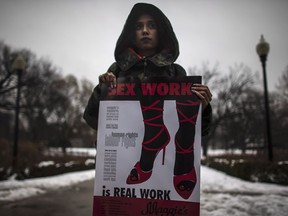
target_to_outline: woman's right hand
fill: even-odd
[[[103,83],[108,84],[106,85],[112,87],[110,88],[115,88],[117,83],[116,80],[116,76],[111,72],[107,72],[99,76],[99,83],[100,87],[101,87]]]

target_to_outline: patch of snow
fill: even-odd
[[[57,190],[61,188],[76,184],[88,180],[93,179],[95,175],[95,170],[89,170],[87,171],[73,172],[55,176],[39,178],[23,180],[23,181],[12,179],[0,182],[0,201],[14,201],[44,193],[50,190]]]
[[[271,215],[276,216],[286,216],[288,211],[288,186],[280,186],[275,184],[261,183],[254,183],[241,180],[227,175],[223,173],[204,166],[201,166],[201,193],[200,200],[201,216],[221,216],[226,215],[245,216],[249,215],[258,216],[266,216]]]
[[[39,168],[44,167],[51,166],[55,164],[55,162],[53,161],[43,161],[39,163],[38,166]]]
[[[87,159],[85,162],[86,167],[87,166],[91,164],[95,164],[95,159]]]
[[[77,164],[73,161],[69,161],[71,162],[66,162],[65,165],[65,167],[70,167],[74,165],[75,164]]]

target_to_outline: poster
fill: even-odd
[[[117,89],[102,89],[103,94],[100,103],[99,112],[97,142],[96,170],[94,192],[93,216],[122,216],[159,215],[172,216],[181,215],[198,216],[200,204],[200,162],[201,140],[201,106],[199,98],[190,90],[193,83],[201,83],[201,76],[190,76],[176,79],[154,78],[141,83],[136,80],[118,80]]]

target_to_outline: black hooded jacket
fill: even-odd
[[[182,77],[186,76],[185,70],[179,65],[174,63],[179,55],[179,44],[170,22],[160,9],[159,9],[153,5],[145,3],[136,3],[129,14],[123,29],[117,41],[114,56],[116,61],[110,67],[108,71],[113,73],[118,78],[125,77],[125,79],[137,79],[144,80],[150,77]],[[147,14],[153,17],[157,24],[159,43],[156,54],[150,57],[143,57],[139,55],[133,41],[135,32],[134,25],[141,14]],[[99,99],[102,92],[98,84],[94,89],[84,113],[84,118],[90,127],[97,130]],[[211,105],[209,104],[202,114],[202,135],[208,134],[212,115]]]

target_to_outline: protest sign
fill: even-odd
[[[157,78],[149,79],[144,82],[125,80],[118,80],[117,87],[113,89],[107,88],[102,88],[102,97],[100,101],[97,140],[96,171],[94,191],[94,197],[93,216],[156,215],[181,215],[198,216],[200,201],[200,162],[201,140],[201,109],[200,100],[191,90],[192,83],[201,83],[201,76],[189,76],[177,79]]]

